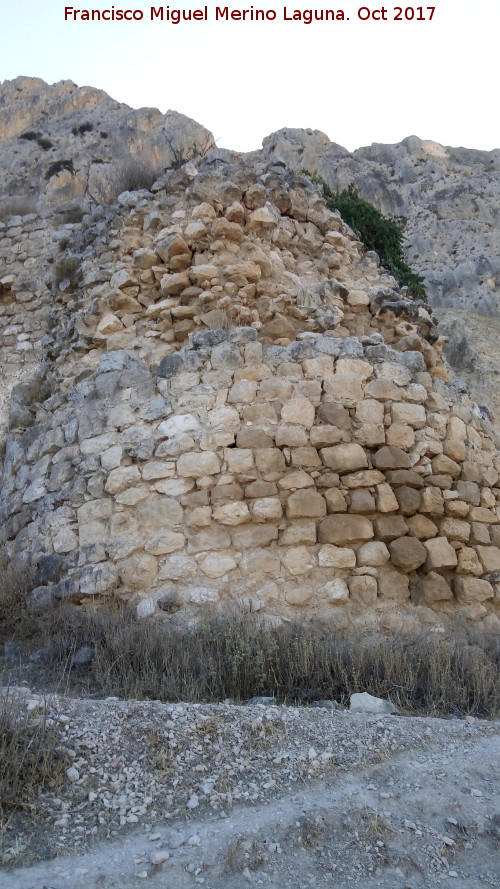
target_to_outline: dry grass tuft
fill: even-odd
[[[82,276],[81,269],[81,260],[75,256],[66,256],[55,263],[53,274],[53,282],[57,287],[64,281],[69,281],[71,287],[76,288],[81,280]]]
[[[149,190],[160,175],[162,171],[152,160],[146,156],[142,158],[135,158],[132,156],[126,156],[116,165],[111,178],[110,186],[113,199],[122,193],[128,191]]]
[[[62,782],[69,760],[60,747],[58,727],[49,722],[45,708],[42,714],[35,715],[27,710],[23,702],[18,700],[13,692],[5,695],[0,694],[0,815],[2,819],[15,809],[33,812],[36,808],[39,793],[49,788],[54,789]]]
[[[0,641],[15,642],[31,649],[42,648],[45,653],[40,676],[86,693],[132,699],[209,702],[231,699],[239,702],[257,695],[275,696],[277,703],[307,703],[322,699],[334,699],[346,705],[352,692],[366,692],[390,700],[404,711],[412,713],[493,716],[500,714],[500,688],[497,677],[500,664],[500,639],[488,636],[458,634],[453,640],[420,635],[399,637],[364,637],[328,632],[297,623],[270,630],[259,623],[258,616],[212,615],[190,627],[175,625],[170,618],[137,620],[133,610],[111,599],[109,605],[87,611],[65,603],[35,615],[26,606],[30,577],[27,572],[19,578],[7,571],[0,575]],[[78,666],[74,654],[86,646],[94,651],[93,661]]]
[[[7,222],[11,217],[18,216],[24,216],[36,212],[36,204],[35,200],[28,197],[20,197],[13,196],[0,202],[0,221]]]

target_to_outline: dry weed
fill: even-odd
[[[54,789],[62,782],[69,760],[60,746],[58,727],[48,721],[46,708],[39,714],[30,713],[21,701],[12,693],[0,695],[0,816],[4,817],[13,810],[18,809],[34,812],[37,806],[37,799],[40,792],[48,788]]]

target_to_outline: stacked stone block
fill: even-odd
[[[156,195],[123,195],[102,236],[82,251],[82,286],[68,297],[51,337],[52,363],[41,384],[45,397],[31,391],[30,423],[20,409],[12,418],[3,479],[5,550],[13,560],[29,552],[38,564],[40,581],[31,598],[34,608],[69,597],[82,604],[117,595],[136,604],[140,615],[156,613],[174,619],[199,614],[207,604],[224,611],[230,604],[280,620],[304,614],[338,626],[377,624],[390,629],[413,629],[417,623],[443,624],[451,620],[474,621],[489,632],[499,631],[500,573],[499,460],[488,423],[467,395],[447,385],[440,341],[428,311],[411,300],[362,248],[338,216],[328,211],[314,185],[276,165],[270,169],[251,162],[192,171],[191,165],[170,175]]]

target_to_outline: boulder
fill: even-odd
[[[350,704],[349,711],[355,713],[367,713],[381,715],[397,714],[399,712],[397,707],[389,701],[373,696],[366,692],[361,693],[355,693],[350,696]]]

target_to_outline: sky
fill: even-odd
[[[50,84],[65,79],[105,90],[110,96],[135,108],[145,106],[177,110],[209,128],[219,146],[242,151],[260,148],[263,137],[285,126],[318,129],[349,150],[375,142],[394,143],[412,134],[448,145],[490,150],[500,147],[497,89],[499,80],[498,37],[500,30],[500,4],[495,0],[430,0],[435,6],[402,6],[401,21],[394,21],[399,7],[375,1],[363,7],[359,0],[333,0],[322,6],[296,2],[284,7],[273,0],[255,1],[253,8],[277,13],[274,21],[215,21],[216,3],[208,3],[208,21],[193,21],[177,25],[150,19],[151,4],[137,0],[115,0],[114,9],[139,10],[144,18],[134,21],[65,21],[65,0],[0,0],[0,32],[2,39],[0,82],[20,75],[40,77]],[[345,20],[305,22],[284,20],[284,8],[291,17],[294,10],[343,9]],[[104,0],[81,0],[82,9],[110,10],[114,5]],[[203,2],[174,2],[162,9],[204,9]],[[253,9],[233,0],[228,11]]]

